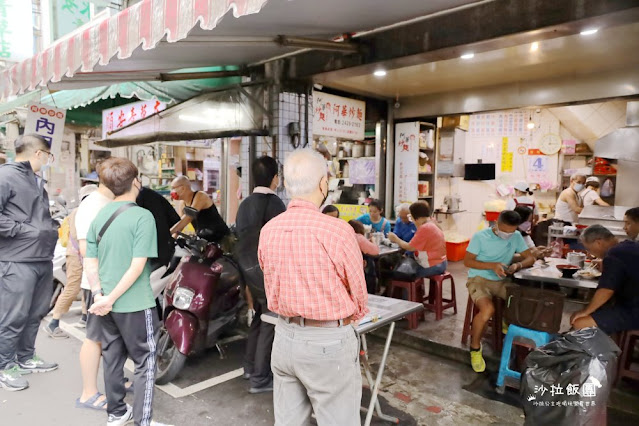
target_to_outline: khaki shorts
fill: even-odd
[[[507,296],[506,285],[510,282],[507,280],[495,281],[486,279],[477,275],[476,277],[469,278],[466,284],[469,294],[469,295],[474,303],[481,298],[491,298],[496,296],[505,300]]]

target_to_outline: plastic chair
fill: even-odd
[[[422,278],[418,278],[413,281],[408,281],[392,280],[390,286],[389,296],[395,298],[404,299],[403,295],[404,291],[402,290],[407,290],[408,296],[408,300],[414,302],[423,303],[424,295],[424,283]],[[411,314],[406,317],[408,321],[409,329],[413,329],[417,328],[420,317],[425,321],[425,312],[423,311]],[[395,296],[399,292],[399,297]]]
[[[423,305],[424,304],[425,309],[435,312],[437,322],[443,318],[443,311],[447,309],[453,308],[455,314],[457,314],[457,309],[455,287],[454,279],[448,271],[443,274],[427,277],[429,280],[429,291],[428,296],[425,297]],[[443,281],[450,280],[451,290],[451,299],[443,299]]]
[[[491,329],[492,346],[496,353],[501,352],[503,339],[502,324],[504,301],[498,297],[493,297],[492,301],[495,308],[494,316],[489,320],[488,329]],[[474,317],[479,311],[469,296],[468,299],[462,335],[461,341],[462,345],[466,345],[471,334],[471,328]]]
[[[505,339],[501,356],[500,365],[497,381],[497,392],[501,394],[505,392],[505,381],[506,377],[512,378],[518,382],[521,380],[521,373],[510,369],[510,360],[513,344],[516,339],[524,339],[531,342],[537,347],[542,346],[550,342],[551,336],[549,333],[525,328],[512,324],[509,325],[508,332]]]

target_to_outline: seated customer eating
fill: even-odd
[[[495,312],[495,308],[492,299],[495,296],[506,299],[506,277],[526,267],[533,266],[535,259],[532,251],[526,244],[521,234],[517,231],[522,219],[515,211],[507,210],[500,213],[496,226],[482,230],[474,234],[468,246],[464,260],[464,265],[469,268],[467,286],[470,297],[479,311],[474,317],[471,328],[470,358],[472,367],[475,372],[483,372],[486,365],[482,355],[481,339],[485,331],[488,322]],[[521,253],[524,260],[511,264],[511,262],[515,253]]]
[[[444,235],[439,227],[430,221],[431,211],[429,204],[423,201],[410,204],[410,213],[417,228],[416,232],[412,239],[408,243],[400,239],[395,233],[389,233],[388,237],[393,243],[397,244],[403,249],[409,252],[414,252],[416,260],[419,266],[417,273],[417,277],[428,277],[441,274],[445,272],[447,267],[446,250],[446,245]]]
[[[383,217],[384,210],[383,207],[383,203],[379,200],[373,200],[368,205],[369,209],[369,213],[360,216],[356,219],[363,224],[372,227],[373,232],[383,232],[386,237],[391,229],[390,221]]]
[[[571,323],[574,329],[580,329],[590,327],[598,327],[609,335],[623,331],[639,329],[639,271],[636,266],[639,262],[639,244],[628,240],[621,242],[606,228],[600,225],[592,225],[583,231],[581,239],[588,251],[599,258],[603,258],[603,268],[597,289],[590,303],[584,310],[574,313],[571,317]]]

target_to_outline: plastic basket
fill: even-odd
[[[447,258],[448,261],[460,261],[464,259],[467,248],[469,244],[469,241],[465,241],[460,243],[446,242],[446,246]]]
[[[492,212],[486,211],[485,214],[486,220],[489,221],[497,221],[500,214],[500,212]]]

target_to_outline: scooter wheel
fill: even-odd
[[[158,343],[157,363],[156,384],[161,385],[167,384],[177,377],[186,362],[186,356],[178,351],[167,330],[163,328],[161,331]]]

